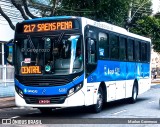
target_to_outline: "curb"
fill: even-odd
[[[160,81],[155,82],[157,81],[153,82],[150,83],[152,84],[156,84],[154,83],[159,84],[160,84]]]

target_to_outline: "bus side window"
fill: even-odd
[[[129,38],[127,45],[128,49],[127,47],[127,53],[128,59],[129,61],[133,61],[133,43],[134,41],[130,39]]]
[[[147,52],[147,46],[145,42],[142,42],[141,45],[141,53],[142,61],[145,62],[147,61],[147,54],[146,56]]]
[[[115,59],[115,60],[119,59],[119,46],[118,42],[119,44],[118,36],[114,34],[110,34],[110,43],[109,41],[110,47],[110,57],[111,59]]]
[[[139,45],[139,41],[135,41],[135,61],[140,61],[140,56]]]
[[[99,55],[100,59],[104,59],[109,58],[109,43],[108,45],[109,41],[108,38],[108,34],[100,32],[99,35]]]
[[[125,61],[126,59],[126,40],[127,42],[126,38],[122,37],[119,38],[120,42],[120,45],[119,43],[120,48],[119,51],[120,49],[119,54],[120,60],[121,60]]]
[[[150,55],[151,53],[150,54],[151,50],[150,52],[151,47],[150,43],[147,42],[147,62],[150,62]]]

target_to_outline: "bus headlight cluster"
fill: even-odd
[[[19,88],[16,86],[15,85],[15,89],[19,96],[23,98],[23,91]]]
[[[83,85],[82,84],[82,83],[79,84],[70,89],[68,93],[68,96],[71,96],[72,95],[81,89]]]

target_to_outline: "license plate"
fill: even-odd
[[[39,66],[22,66],[21,69],[21,74],[41,74],[41,67]]]
[[[50,100],[48,99],[41,99],[40,101],[39,99],[39,104],[50,104]]]

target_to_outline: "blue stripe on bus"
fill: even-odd
[[[29,86],[25,86],[17,81],[16,79],[15,81],[15,85],[19,87],[23,92],[24,94],[29,95],[44,95],[42,96],[49,95],[60,95],[67,94],[68,90],[74,86],[80,83],[84,80],[84,74],[82,75],[76,79],[72,82],[67,84],[65,84],[61,86],[44,87],[37,87]],[[45,94],[44,92],[45,89]]]
[[[90,76],[88,76],[87,81],[89,83],[94,82],[98,82],[105,81],[105,82],[109,81],[113,81],[128,80],[135,79],[135,77],[138,81],[141,78],[149,78],[150,74],[150,64],[148,63],[144,63],[126,62],[120,62],[103,60],[99,60],[97,64],[97,67],[95,71],[90,74]]]
[[[49,17],[37,18],[29,20],[25,20],[24,22],[28,22],[37,21],[42,21],[55,20],[59,20],[63,19],[72,18],[72,16],[56,16],[52,17]]]

